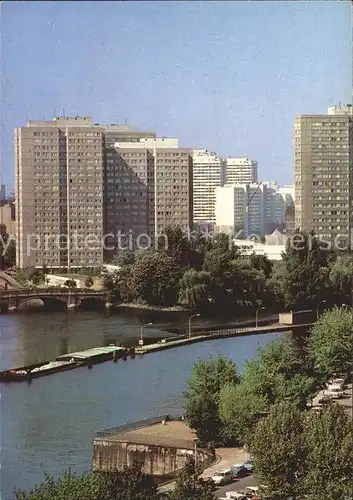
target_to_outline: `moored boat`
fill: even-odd
[[[40,363],[23,367],[8,370],[0,372],[0,381],[5,382],[10,382],[29,381],[35,378],[63,371],[71,370],[80,366],[84,366],[82,362],[73,361],[53,361]]]

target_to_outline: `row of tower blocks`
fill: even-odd
[[[296,227],[308,231],[314,230],[326,238],[350,237],[352,224],[353,176],[353,126],[352,105],[328,108],[328,114],[299,116],[295,121],[295,184],[280,188],[275,181],[259,181],[257,162],[246,158],[224,158],[210,151],[179,147],[178,138],[157,138],[155,132],[141,131],[127,125],[94,123],[90,117],[56,117],[48,121],[29,121],[25,127],[15,128],[16,220],[17,266],[22,267],[71,267],[99,265],[110,259],[117,249],[135,246],[146,246],[163,232],[167,226],[179,226],[186,233],[196,229],[228,232],[238,237],[269,234],[276,229],[292,230]]]

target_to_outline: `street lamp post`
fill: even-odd
[[[196,314],[189,317],[188,337],[190,340],[191,336],[191,320],[196,317],[200,317],[200,314]]]
[[[317,304],[317,319],[319,319],[320,311],[319,312],[320,305],[326,303],[326,300],[325,300],[321,301],[321,302]]]
[[[258,327],[259,311],[262,310],[266,309],[264,308],[266,307],[261,307],[257,309],[256,312],[256,316],[255,320],[256,318],[255,325],[256,323],[256,328],[258,328]]]
[[[144,342],[143,337],[144,332],[144,328],[153,324],[151,321],[150,323],[142,325],[141,327],[140,336],[139,345],[142,346],[143,346]]]
[[[196,436],[194,439],[193,437],[194,447],[194,483],[196,483],[197,475],[197,444],[199,440]]]

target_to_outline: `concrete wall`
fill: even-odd
[[[314,311],[310,310],[306,310],[308,311],[301,311],[284,313],[280,313],[279,316],[279,323],[285,325],[294,325],[307,324],[312,322],[316,320],[314,313]]]
[[[184,467],[189,457],[193,457],[193,449],[145,444],[132,443],[126,441],[122,442],[100,439],[95,439],[93,443],[94,450],[93,467],[94,471],[122,470],[125,466],[129,466],[135,461],[140,461],[144,463],[144,472],[157,478],[163,478],[172,477],[176,472]],[[214,455],[210,451],[198,449],[197,452],[197,460],[200,466],[202,463],[205,468],[214,461]]]

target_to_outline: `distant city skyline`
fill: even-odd
[[[158,136],[179,137],[181,147],[214,150],[218,155],[255,158],[258,163],[260,178],[275,179],[282,185],[294,182],[293,119],[302,114],[326,114],[328,106],[341,102],[345,104],[351,102],[351,19],[349,2],[304,2],[234,2],[230,3],[108,2],[91,3],[75,2],[18,2],[1,4],[2,35],[1,150],[0,184],[6,184],[9,193],[14,185],[13,128],[25,125],[27,118],[33,120],[50,119],[52,115],[87,115],[94,116],[101,123],[126,122],[142,130],[155,130]]]

